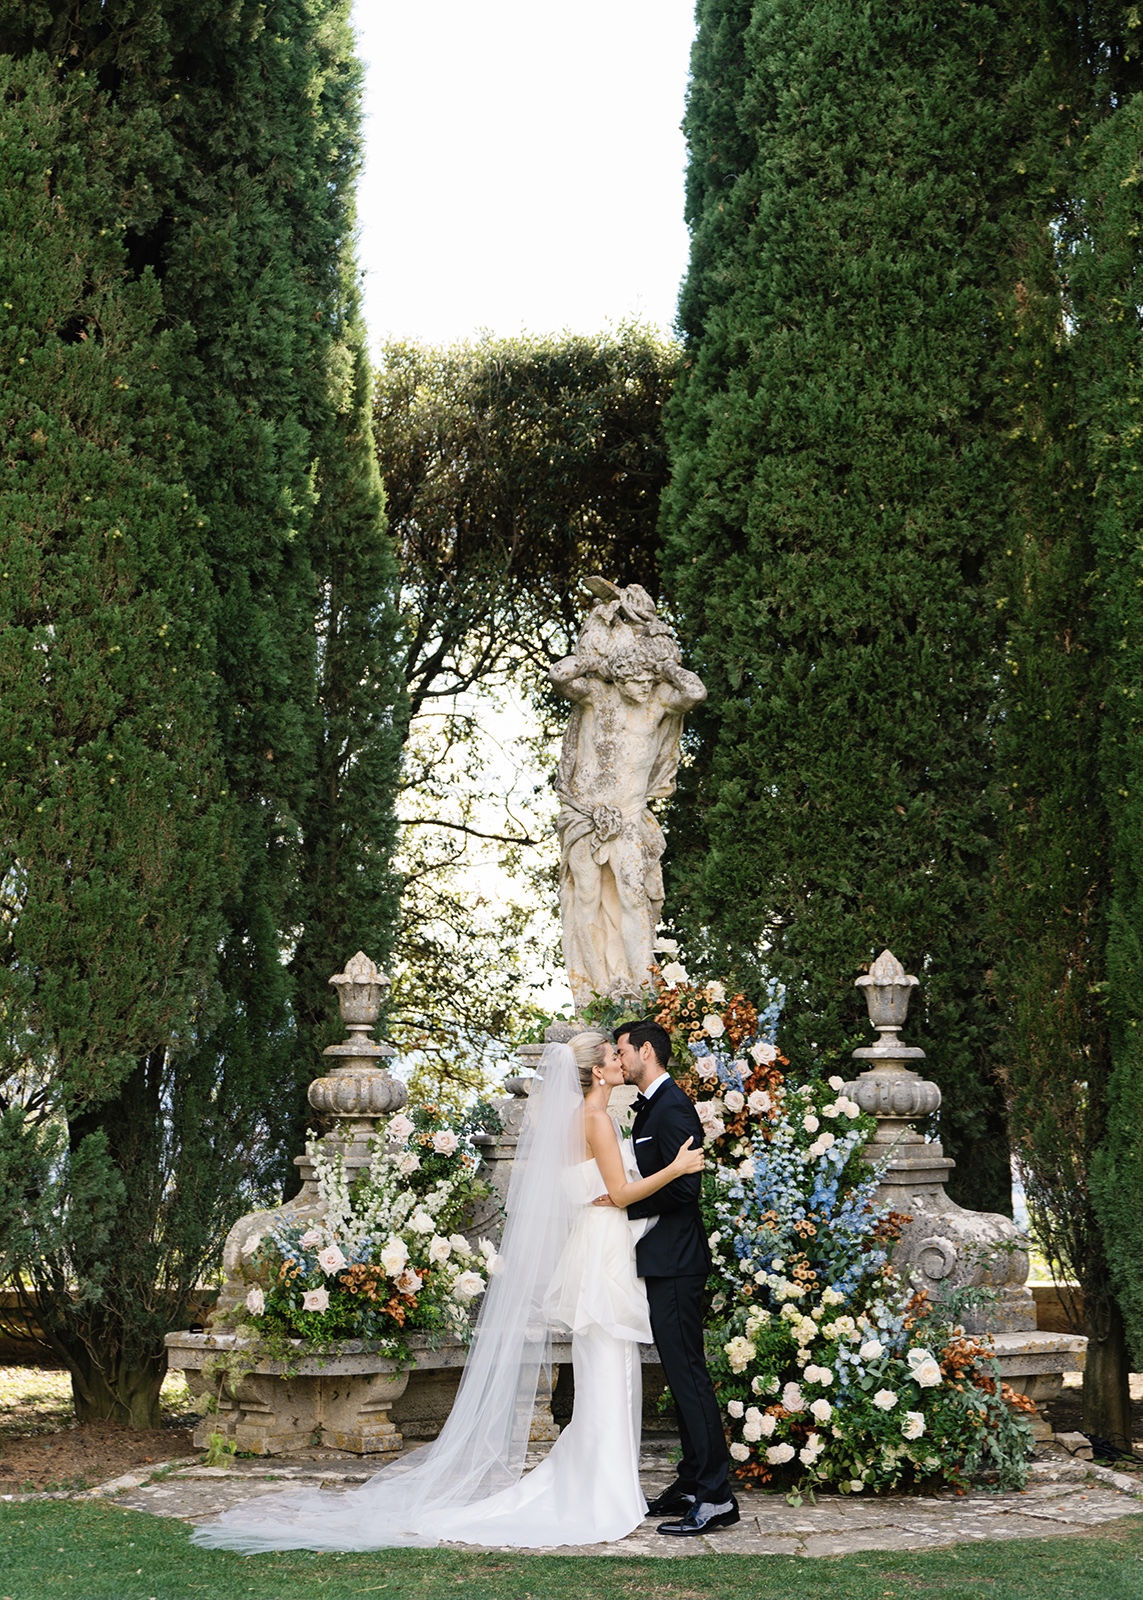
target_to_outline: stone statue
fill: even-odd
[[[647,802],[674,793],[684,714],[705,701],[707,690],[699,678],[682,667],[678,644],[646,591],[636,584],[623,588],[594,576],[585,585],[597,598],[580,631],[574,654],[550,667],[551,682],[575,705],[563,741],[556,786],[561,805],[556,824],[561,846],[560,894],[564,956],[577,1010],[595,993],[617,996],[637,994],[648,986],[654,936],[663,903],[662,873],[663,833]]]

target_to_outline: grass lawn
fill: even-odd
[[[302,1553],[249,1557],[194,1549],[184,1524],[95,1502],[27,1502],[0,1506],[0,1600],[352,1600],[366,1596],[411,1600],[752,1600],[983,1600],[1136,1600],[1143,1598],[1143,1530],[1136,1516],[1105,1527],[1098,1535],[1039,1541],[974,1543],[927,1554],[863,1553],[838,1559],[726,1556],[650,1559],[610,1558],[594,1559],[462,1554],[438,1551],[396,1551],[336,1556]]]

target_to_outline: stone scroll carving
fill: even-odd
[[[560,893],[563,951],[577,1011],[595,993],[617,996],[638,994],[648,986],[654,936],[663,904],[663,833],[647,802],[674,793],[684,714],[704,702],[707,690],[699,678],[682,666],[679,645],[645,590],[637,584],[623,588],[595,576],[585,583],[596,599],[580,630],[574,654],[550,667],[551,682],[573,705],[556,777],[561,807],[556,824],[561,846]]]

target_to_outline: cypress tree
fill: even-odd
[[[1143,689],[1143,490],[1140,486],[1140,439],[1143,434],[1143,343],[1138,309],[1143,278],[1143,203],[1143,94],[1119,106],[1090,136],[1080,174],[1078,230],[1071,268],[1080,418],[1089,449],[1088,477],[1093,550],[1088,582],[1100,666],[1091,691],[1099,696],[1099,718],[1091,742],[1098,782],[1085,798],[1088,813],[1098,812],[1107,836],[1101,877],[1105,959],[1096,993],[1105,1048],[1099,1071],[1088,1073],[1082,1100],[1094,1113],[1091,1195],[1102,1230],[1098,1260],[1109,1267],[1114,1296],[1105,1282],[1089,1317],[1099,1361],[1108,1368],[1103,1409],[1088,1420],[1092,1429],[1122,1445],[1131,1440],[1127,1355],[1143,1362],[1143,1041],[1143,948],[1143,714],[1137,702]]]
[[[113,244],[126,292],[144,294],[177,357],[166,361],[161,340],[140,363],[168,379],[173,417],[162,434],[164,466],[178,463],[181,536],[158,563],[164,584],[186,590],[180,629],[206,608],[196,663],[206,675],[208,722],[186,745],[205,773],[194,792],[210,801],[212,877],[194,876],[192,894],[153,888],[171,917],[191,920],[202,964],[180,976],[187,1006],[145,1037],[109,1026],[114,1068],[100,1078],[86,1051],[83,1093],[52,1088],[64,1134],[14,1118],[4,1160],[25,1193],[5,1232],[5,1268],[39,1289],[53,1346],[70,1367],[80,1413],[155,1421],[164,1361],[161,1342],[234,1217],[284,1175],[315,1023],[321,1007],[316,984],[360,942],[381,955],[394,900],[388,869],[401,695],[391,676],[393,583],[369,438],[368,385],[350,261],[352,179],[357,166],[359,73],[351,55],[347,0],[243,0],[222,10],[208,1],[139,0],[116,7],[2,7],[0,37],[13,57],[36,60],[58,98],[87,82],[103,121],[84,123],[84,141],[105,125],[114,135],[97,235]],[[54,1086],[63,1012],[56,1004],[19,1015],[18,1060],[39,1055]],[[116,815],[128,866],[148,843],[130,808]],[[97,838],[98,871],[131,882]],[[73,939],[85,942],[84,907],[72,904]],[[178,751],[180,723],[155,717]],[[145,994],[161,992],[159,979],[144,975]]]
[[[190,1035],[217,941],[221,823],[213,661],[214,603],[198,511],[183,474],[188,416],[171,389],[187,340],[161,324],[162,301],[154,277],[127,272],[124,217],[147,215],[146,185],[130,190],[126,178],[170,154],[157,119],[145,109],[115,113],[88,74],[58,77],[51,60],[34,52],[19,60],[0,56],[0,228],[5,244],[0,320],[5,482],[0,495],[0,839],[2,1060],[0,1270],[21,1293],[36,1292],[47,1344],[70,1367],[79,1414],[150,1420],[162,1365],[154,1347],[204,1262],[203,1229],[219,1217],[190,1203],[195,1177],[174,1172],[162,1153],[139,1149],[137,1116],[111,1124],[96,1109],[159,1094],[170,1044]],[[202,1106],[187,1127],[187,1094],[170,1096],[171,1142],[191,1132],[190,1158],[201,1153]],[[134,1303],[115,1295],[125,1268]]]
[[[1133,1235],[1101,1224],[1099,1198],[1108,1137],[1131,1007],[1111,970],[1123,970],[1116,925],[1130,892],[1116,758],[1132,744],[1120,689],[1131,620],[1121,508],[1125,477],[1119,444],[1129,415],[1133,328],[1116,303],[1131,275],[1130,202],[1111,192],[1131,168],[1114,133],[1141,70],[1130,19],[1121,8],[1094,6],[1075,14],[1044,14],[1036,79],[1027,96],[1025,156],[1036,200],[1015,245],[1020,273],[1004,315],[1012,406],[1008,461],[1014,513],[998,581],[1007,629],[1006,658],[999,685],[997,810],[1000,848],[996,882],[994,987],[1002,1015],[1001,1052],[1013,1145],[1019,1157],[1035,1232],[1055,1270],[1082,1289],[1082,1308],[1064,1295],[1075,1325],[1090,1337],[1084,1379],[1084,1427],[1121,1444],[1130,1440],[1127,1351],[1122,1310],[1125,1280],[1114,1281],[1112,1265]]]
[[[1022,192],[1010,166],[1014,86],[1023,82],[1032,48],[1020,11],[924,0],[877,8],[767,0],[700,0],[687,123],[692,262],[679,307],[687,354],[668,422],[674,474],[662,522],[665,574],[682,614],[693,664],[711,688],[672,816],[671,901],[725,963],[772,974],[785,988],[781,1046],[800,1069],[837,1070],[866,1031],[851,979],[886,943],[921,978],[925,1009],[914,1031],[944,1092],[940,1135],[958,1165],[950,1188],[964,1204],[1008,1211],[1010,1190],[1002,1098],[994,1077],[997,1018],[987,983],[989,890],[995,846],[990,794],[999,615],[989,580],[1009,510],[1000,440],[1003,425],[1001,308]]]

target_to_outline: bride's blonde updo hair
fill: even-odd
[[[608,1035],[598,1030],[587,1030],[576,1035],[569,1040],[569,1047],[573,1053],[579,1072],[582,1090],[585,1095],[590,1091],[593,1083],[593,1068],[603,1064],[612,1041]]]

